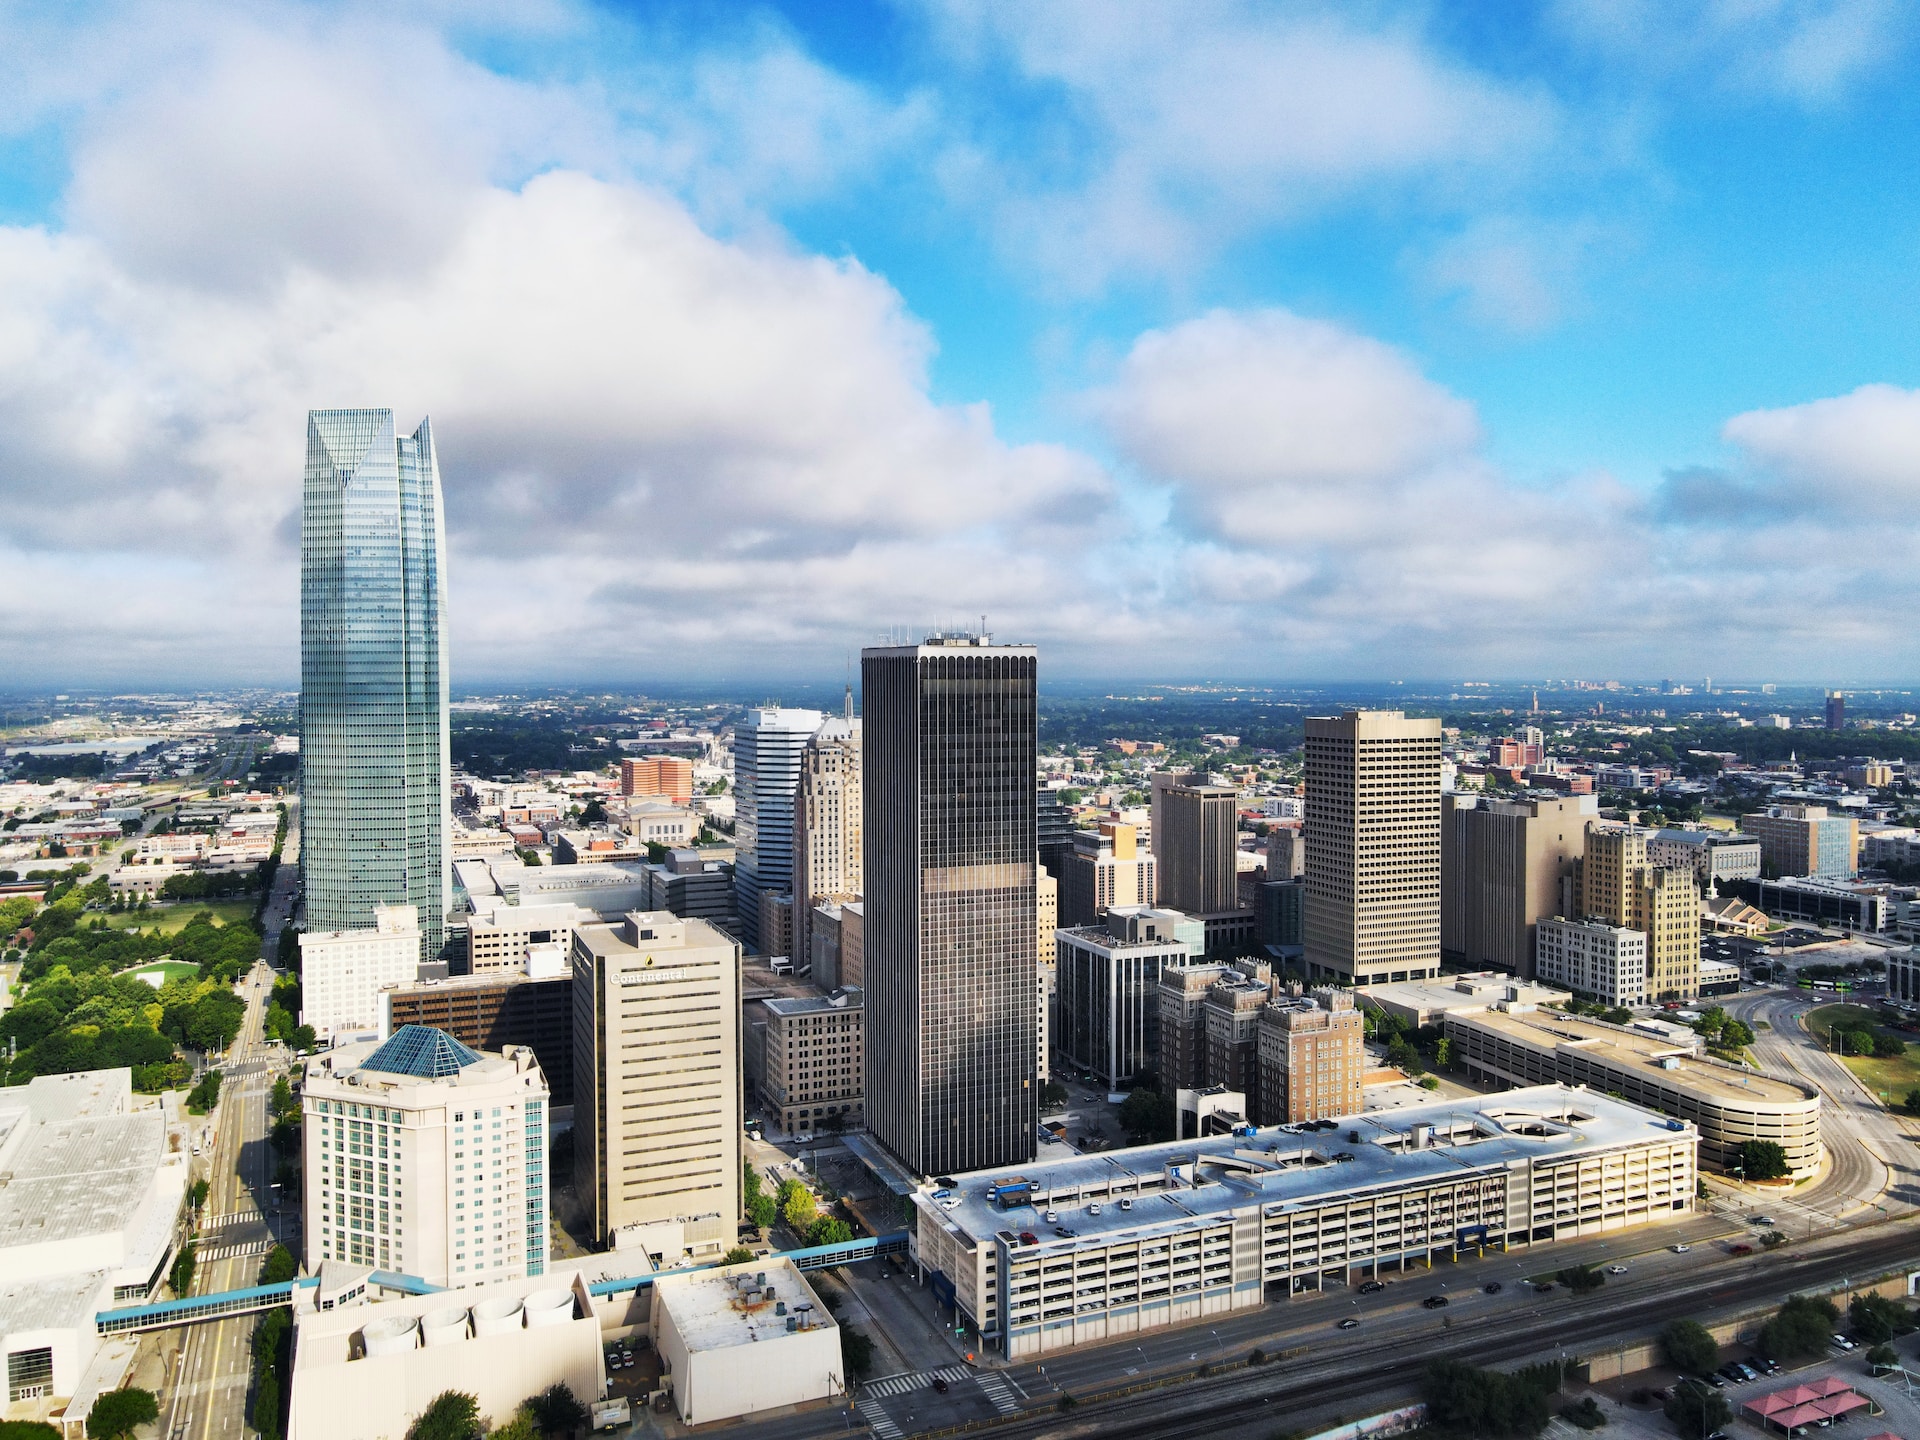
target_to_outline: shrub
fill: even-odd
[[[1589,1395],[1576,1405],[1570,1405],[1562,1408],[1559,1413],[1561,1418],[1583,1430],[1592,1430],[1604,1427],[1608,1421],[1593,1397]]]
[[[470,1393],[448,1390],[437,1396],[415,1420],[407,1433],[407,1440],[481,1440],[484,1434],[478,1410],[477,1399]]]
[[[1605,1283],[1605,1274],[1593,1265],[1562,1268],[1556,1274],[1556,1279],[1575,1294],[1585,1294],[1602,1287]]]
[[[1719,1347],[1705,1327],[1692,1319],[1678,1319],[1669,1323],[1660,1334],[1661,1349],[1668,1363],[1680,1370],[1692,1374],[1703,1375],[1714,1369]]]
[[[564,1382],[555,1384],[524,1402],[523,1407],[541,1434],[548,1437],[569,1437],[589,1423],[591,1417],[588,1410]]]

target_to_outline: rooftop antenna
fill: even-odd
[[[853,718],[853,700],[851,678],[851,655],[849,651],[846,662],[847,672],[844,706],[844,718],[850,722]]]

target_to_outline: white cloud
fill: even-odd
[[[1914,28],[1912,8],[1890,0],[1722,0],[1679,6],[1652,0],[1560,0],[1551,13],[1562,32],[1617,67],[1665,83],[1704,84],[1723,93],[1778,96],[1809,107],[1830,104],[1873,73],[1891,68],[1911,40]]]
[[[1002,133],[983,120],[978,137],[948,158],[948,184],[997,211],[1005,244],[1065,288],[1091,291],[1116,274],[1179,271],[1268,224],[1305,216],[1383,183],[1441,194],[1470,177],[1476,194],[1530,168],[1557,132],[1557,108],[1543,93],[1478,74],[1435,53],[1411,27],[1362,28],[1340,12],[1237,4],[1072,3],[1014,7],[954,0],[934,8],[937,34],[961,63],[1010,66],[1031,94],[1018,124]]]
[[[1755,410],[1732,417],[1723,428],[1723,437],[1742,451],[1748,461],[1780,486],[1777,502],[1793,508],[1885,507],[1902,516],[1911,515],[1920,497],[1920,391],[1873,383],[1844,395],[1783,408]]]
[[[1458,297],[1464,315],[1483,327],[1526,336],[1545,331],[1562,319],[1579,294],[1579,284],[1588,254],[1609,238],[1617,249],[1621,237],[1604,235],[1601,226],[1589,220],[1542,222],[1508,214],[1475,219],[1413,263],[1428,287],[1439,295]]]

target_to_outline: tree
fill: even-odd
[[[298,1265],[292,1253],[283,1245],[275,1245],[263,1260],[258,1283],[265,1285],[284,1283],[293,1280],[298,1274]]]
[[[781,1206],[782,1214],[790,1228],[797,1234],[804,1234],[817,1213],[817,1204],[813,1195],[807,1188],[795,1182],[783,1182],[782,1189],[786,1194]]]
[[[1431,1428],[1443,1435],[1482,1440],[1539,1435],[1551,1418],[1547,1399],[1559,1386],[1558,1366],[1531,1367],[1512,1374],[1479,1368],[1459,1361],[1438,1361],[1428,1365],[1421,1382]]]
[[[872,1368],[874,1349],[873,1341],[863,1333],[841,1324],[840,1331],[843,1362],[849,1375],[860,1378],[868,1374]]]
[[[751,1262],[756,1259],[756,1253],[751,1249],[742,1245],[735,1245],[722,1256],[720,1264],[724,1266]]]
[[[1878,1033],[1874,1036],[1873,1053],[1876,1057],[1886,1059],[1904,1057],[1907,1048],[1906,1043],[1893,1034]]]
[[[589,1412],[564,1382],[558,1382],[524,1402],[523,1407],[530,1415],[541,1434],[548,1437],[567,1437],[590,1422]]]
[[[1908,1333],[1915,1328],[1911,1312],[1898,1302],[1876,1293],[1863,1293],[1853,1297],[1848,1308],[1849,1329],[1856,1339],[1871,1344],[1889,1342],[1897,1336]]]
[[[1896,1367],[1899,1363],[1898,1354],[1890,1344],[1883,1343],[1875,1345],[1864,1357],[1866,1363],[1877,1372],[1883,1369]]]
[[[1605,1274],[1593,1265],[1565,1267],[1556,1273],[1556,1279],[1575,1294],[1584,1294],[1602,1287],[1605,1282]]]
[[[137,1427],[155,1422],[159,1414],[156,1396],[143,1389],[130,1387],[105,1393],[96,1399],[87,1419],[87,1434],[94,1440],[127,1440]]]
[[[1830,1302],[1807,1296],[1793,1296],[1762,1326],[1759,1337],[1761,1351],[1778,1360],[1824,1355],[1830,1343],[1839,1313]]]
[[[1131,1091],[1119,1109],[1118,1121],[1130,1140],[1137,1144],[1174,1138],[1176,1116],[1173,1101],[1154,1089],[1139,1087]]]
[[[52,1425],[41,1422],[0,1420],[0,1440],[62,1440],[61,1431]]]
[[[1661,1332],[1660,1345],[1667,1362],[1687,1374],[1704,1375],[1713,1370],[1720,1349],[1708,1330],[1698,1322],[1690,1319],[1678,1319],[1669,1323]]]
[[[824,1216],[814,1220],[807,1232],[806,1238],[809,1246],[821,1246],[847,1243],[853,1239],[853,1232],[847,1222],[836,1217]]]
[[[1746,1179],[1750,1181],[1786,1178],[1789,1173],[1786,1152],[1778,1142],[1762,1140],[1748,1140],[1738,1146],[1739,1162]]]
[[[471,1393],[449,1390],[444,1391],[428,1404],[407,1432],[407,1440],[481,1440],[484,1434],[478,1410],[477,1398]]]
[[[1450,1065],[1453,1057],[1453,1043],[1450,1037],[1442,1037],[1437,1043],[1434,1054],[1435,1064],[1443,1069]]]
[[[1720,1430],[1732,1417],[1732,1411],[1726,1400],[1716,1391],[1695,1381],[1682,1381],[1674,1386],[1663,1407],[1665,1415],[1674,1424],[1681,1437],[1696,1437],[1700,1440]]]
[[[1040,1094],[1040,1103],[1043,1109],[1054,1109],[1069,1103],[1069,1093],[1064,1085],[1055,1079],[1049,1079],[1042,1084]]]
[[[170,1271],[169,1283],[176,1297],[183,1298],[190,1293],[196,1262],[196,1242],[189,1240],[180,1250]]]

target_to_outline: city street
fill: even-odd
[[[290,1206],[284,1220],[273,1215],[270,1185],[275,1164],[268,1141],[270,1092],[276,1071],[271,1059],[286,1052],[265,1040],[264,1019],[274,974],[264,958],[275,954],[278,936],[290,913],[298,866],[283,863],[287,854],[297,855],[297,837],[290,833],[264,922],[263,957],[244,979],[247,1013],[226,1064],[220,1102],[212,1119],[217,1125],[215,1143],[203,1174],[211,1186],[202,1221],[193,1294],[205,1294],[255,1285],[265,1256],[279,1234],[297,1248],[297,1207]],[[250,1340],[260,1316],[251,1314],[184,1328],[171,1392],[162,1396],[162,1435],[168,1440],[214,1440],[245,1435],[252,1362]]]

